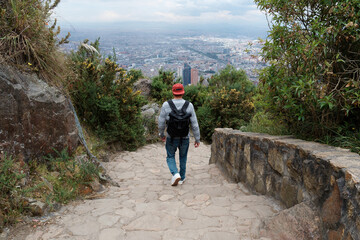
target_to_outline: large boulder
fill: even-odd
[[[4,151],[8,153],[22,156],[26,159],[53,153],[56,148],[57,152],[67,148],[71,151],[75,150],[79,142],[78,135],[74,115],[66,98],[57,88],[49,86],[46,82],[39,79],[35,74],[23,73],[9,66],[0,65],[0,151]]]
[[[152,81],[149,79],[139,79],[134,85],[134,90],[142,92],[141,93],[141,95],[143,95],[145,97],[149,97],[151,93],[151,85]]]

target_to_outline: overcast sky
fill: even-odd
[[[59,21],[61,25],[84,23],[102,23],[135,22],[159,22],[181,24],[206,24],[217,23],[240,24],[243,26],[264,28],[268,25],[264,14],[258,10],[256,4],[251,0],[62,0],[55,10],[55,16]]]

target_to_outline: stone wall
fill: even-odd
[[[285,207],[289,208],[303,202],[308,202],[315,206],[322,221],[323,239],[360,239],[360,156],[347,150],[317,143],[300,140],[285,136],[272,136],[264,134],[248,133],[230,129],[216,129],[213,138],[210,162],[218,165],[231,180],[244,183],[250,188],[259,193],[271,196],[283,203]]]

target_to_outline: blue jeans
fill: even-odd
[[[166,144],[165,146],[167,153],[167,164],[172,175],[178,173],[178,169],[176,164],[175,157],[176,150],[179,149],[179,158],[180,172],[181,180],[184,180],[185,178],[186,169],[187,155],[189,147],[189,138],[182,138],[184,139],[175,138],[171,139],[169,136],[166,140]]]

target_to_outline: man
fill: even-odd
[[[166,142],[165,146],[167,153],[167,164],[172,175],[171,181],[171,185],[175,186],[178,184],[183,184],[185,180],[187,156],[189,145],[189,122],[191,123],[191,127],[195,138],[195,148],[199,147],[200,143],[200,132],[199,127],[193,105],[190,102],[186,101],[182,98],[185,92],[182,84],[178,83],[173,85],[172,90],[174,98],[171,100],[163,103],[160,114],[158,123],[159,135],[162,141]],[[180,173],[178,170],[175,159],[175,154],[177,149],[179,149],[179,157]],[[177,124],[177,130],[172,127],[174,122]],[[167,138],[164,133],[167,124]],[[182,123],[188,121],[186,125]]]

